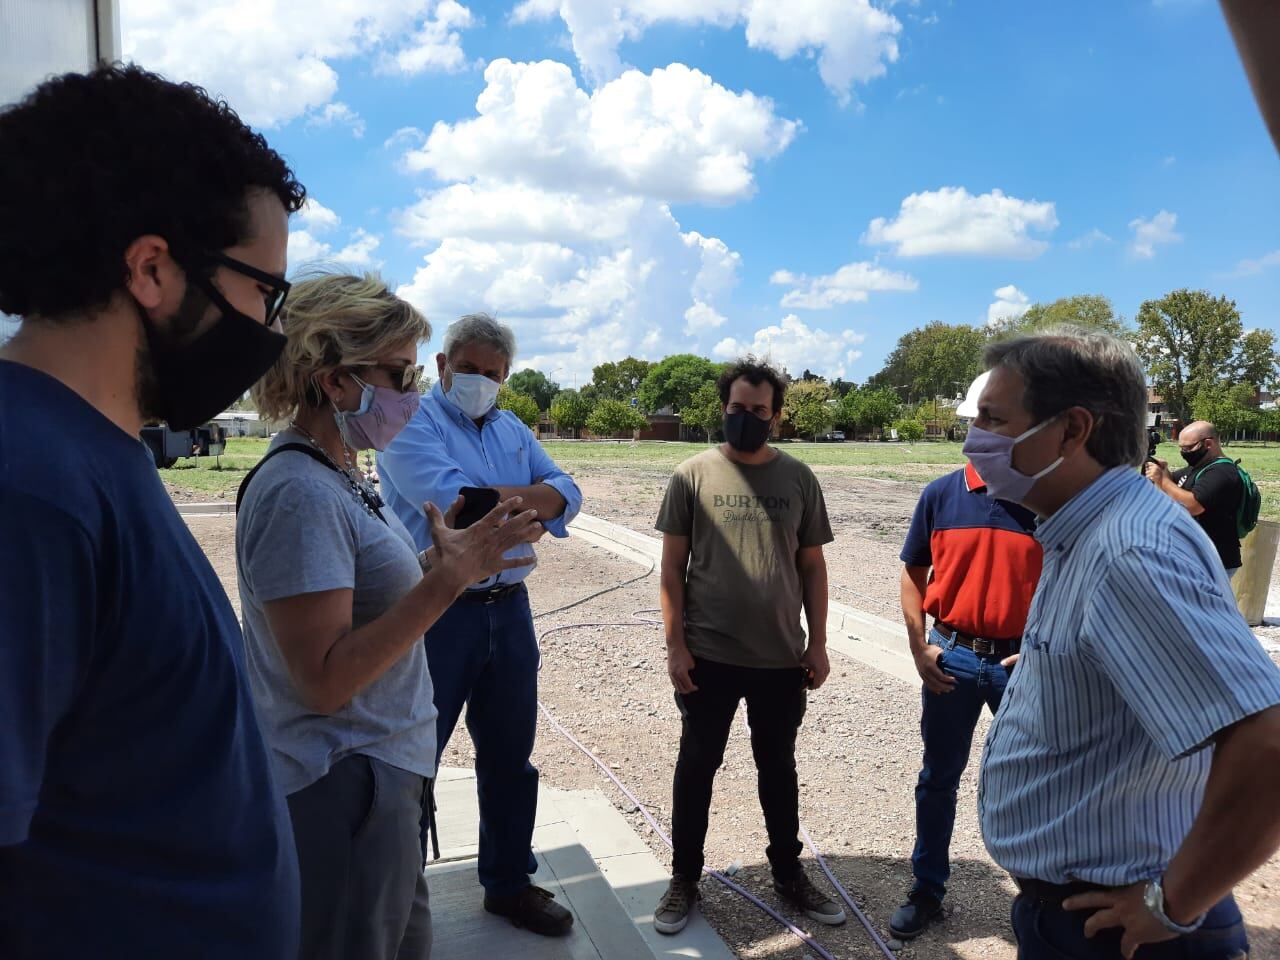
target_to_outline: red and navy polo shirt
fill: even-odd
[[[986,496],[983,482],[971,465],[933,481],[925,489],[915,509],[900,559],[909,566],[933,567],[924,602],[924,612],[959,631],[984,638],[1003,639],[1020,637],[1041,571],[1043,550],[1034,536],[1035,516],[1023,506]]]

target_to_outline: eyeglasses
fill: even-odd
[[[1201,440],[1189,446],[1183,446],[1179,445],[1179,448],[1182,453],[1189,453],[1198,452],[1198,450],[1203,449],[1204,440]]]
[[[212,255],[214,261],[234,271],[252,279],[270,288],[270,292],[263,294],[266,310],[266,326],[272,326],[278,318],[292,286],[289,282],[277,276],[260,270],[239,260],[219,252]]]
[[[423,365],[406,365],[370,363],[354,365],[358,368],[381,370],[389,376],[393,384],[399,384],[398,389],[402,392],[408,392],[416,387],[423,373]]]

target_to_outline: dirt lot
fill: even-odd
[[[801,817],[834,870],[881,931],[910,884],[909,856],[915,830],[912,793],[919,760],[919,691],[853,661],[837,657],[830,682],[812,695],[797,749],[803,787]],[[539,617],[544,660],[540,691],[549,710],[617,771],[669,830],[671,779],[680,726],[665,669],[660,630],[634,621],[633,613],[657,606],[656,578],[652,577],[561,614]],[[877,483],[820,470],[838,537],[831,558],[833,596],[872,612],[890,616],[896,591],[897,550],[919,486]],[[947,921],[899,954],[906,960],[1012,960],[1015,954],[1007,919],[1012,886],[985,853],[976,824],[976,762],[963,781],[952,853],[954,868]],[[737,724],[716,786],[707,851],[708,865],[722,868],[739,860],[741,881],[775,906],[763,852],[766,844],[746,730]],[[642,572],[641,568],[581,542],[550,542],[541,547],[541,563],[529,582],[536,612],[547,611]],[[808,954],[789,933],[711,881],[704,882],[704,912],[740,957],[800,959]],[[648,532],[666,476],[600,473],[580,477],[591,512]],[[546,783],[559,788],[599,788],[623,811],[665,864],[670,854],[595,767],[544,723],[534,757]],[[1280,860],[1273,860],[1237,891],[1252,930],[1256,958],[1280,957]],[[234,564],[230,518],[193,518],[190,522],[234,598]],[[817,931],[817,937],[838,958],[870,958],[878,956],[853,918],[843,929]],[[463,732],[452,741],[444,763],[470,765],[470,743]],[[981,744],[989,722],[984,717],[975,739]],[[549,633],[545,631],[584,623],[601,624]]]

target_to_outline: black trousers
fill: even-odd
[[[721,765],[730,730],[739,702],[745,699],[760,800],[769,839],[767,854],[775,879],[786,882],[797,872],[802,845],[799,838],[798,783],[795,761],[795,743],[807,703],[806,673],[801,667],[777,669],[739,667],[696,658],[691,677],[698,690],[688,695],[676,693],[676,702],[684,721],[673,787],[673,873],[696,879],[704,866],[704,847],[715,774]]]

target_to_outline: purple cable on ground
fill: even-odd
[[[612,770],[555,718],[542,702],[538,700],[538,707],[552,727],[586,755],[618,788],[636,807],[655,832],[668,847],[673,847],[672,841],[638,797],[614,774]],[[719,872],[703,867],[705,872],[761,909],[789,930],[825,960],[835,960],[834,956],[810,936],[749,891]]]
[[[896,956],[888,946],[843,886],[838,880],[813,842],[806,828],[801,824],[800,829],[801,835],[816,859],[823,872],[845,903],[852,911],[887,960],[895,960]]]

